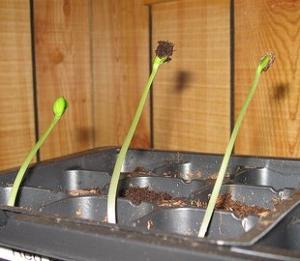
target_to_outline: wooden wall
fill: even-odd
[[[161,149],[186,150],[222,153],[225,149],[230,130],[230,74],[230,0],[210,0],[206,1],[186,0],[154,4],[152,8],[152,46],[154,47],[159,39],[167,39],[176,43],[173,61],[163,67],[160,72],[153,90],[153,117],[154,147]]]
[[[234,75],[235,83],[234,88],[235,114],[240,109],[252,79],[258,57],[261,53],[271,50],[276,54],[276,61],[272,67],[262,78],[261,83],[258,89],[241,130],[236,148],[236,153],[243,154],[250,154],[271,156],[300,157],[300,68],[300,1],[283,1],[235,0],[235,49]]]
[[[149,72],[149,16],[147,6],[140,0],[92,1],[91,27],[92,47],[93,79],[93,87],[95,146],[102,146],[116,144],[122,144],[124,138],[130,125],[132,119],[144,85]],[[144,113],[138,128],[134,139],[132,145],[139,147],[150,147],[150,103],[148,101],[144,109]]]
[[[35,128],[33,89],[32,67],[31,38],[30,11],[29,1],[17,0],[4,0],[0,2],[0,168],[12,167],[18,164],[22,161],[26,153],[35,141]]]
[[[265,51],[272,50],[278,57],[272,69],[262,76],[261,82],[242,127],[235,150],[235,154],[245,154],[300,158],[300,102],[300,0],[148,0],[0,0],[0,169],[18,166],[36,139],[46,128],[52,117],[51,105],[57,96],[63,95],[69,100],[70,106],[64,117],[38,155],[38,161],[101,146],[121,144],[130,123],[143,86],[149,74],[150,64],[157,41],[161,39],[173,41],[176,48],[172,62],[162,66],[155,81],[132,145],[136,147],[152,147],[164,149],[223,153],[234,121],[250,86],[258,60]]]
[[[82,150],[88,149],[93,147],[93,121],[92,88],[91,46],[90,27],[90,8],[86,0],[65,1],[59,0],[34,0],[33,5],[34,45],[35,49],[36,81],[37,103],[38,112],[36,116],[38,120],[39,133],[46,129],[52,117],[51,106],[56,97],[63,95],[68,100],[70,105],[64,118],[49,138],[46,145],[41,149],[40,156],[42,160]]]

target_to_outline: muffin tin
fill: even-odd
[[[294,160],[250,157],[232,157],[221,192],[224,200],[238,205],[237,210],[235,205],[216,209],[206,237],[200,240],[197,235],[222,157],[218,155],[148,150],[130,150],[124,163],[118,189],[117,210],[118,225],[113,225],[106,222],[107,193],[111,175],[118,152],[118,148],[102,148],[33,165],[27,173],[18,197],[17,206],[13,208],[5,206],[16,171],[4,171],[0,177],[0,245],[40,254],[60,260],[135,260],[138,254],[143,259],[154,260],[158,258],[184,260],[199,260],[202,256],[205,260],[267,258],[278,260],[286,259],[295,260],[300,257],[299,233],[300,229],[300,161]],[[127,195],[130,190],[150,195],[150,200],[142,198],[137,203]],[[257,208],[260,213],[243,211],[245,205],[250,208]]]

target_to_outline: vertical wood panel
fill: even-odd
[[[149,62],[148,15],[148,10],[141,0],[104,0],[102,1],[92,0],[92,11],[93,65],[94,93],[93,91],[94,105],[95,141],[97,146],[112,145],[118,145],[122,144],[131,122],[144,85],[149,73]],[[136,147],[146,147],[150,145],[149,102],[147,102],[135,136],[132,145]]]
[[[229,1],[225,0],[202,1],[192,0],[178,1],[153,5],[153,47],[159,39],[175,42],[175,52],[173,60],[168,64],[164,64],[154,85],[154,146],[161,149],[188,150],[208,152],[224,152],[229,134],[230,92],[229,88],[230,76],[230,20],[230,10]]]
[[[51,135],[41,151],[41,159],[46,159],[91,148],[93,144],[92,99],[92,88],[90,46],[90,31],[89,26],[90,12],[89,7],[90,1],[82,0],[34,0],[36,61],[37,83],[39,127],[40,132],[45,130],[52,118],[52,111],[51,107],[54,100],[58,96],[64,95],[69,102],[69,108],[58,126]]]
[[[32,70],[31,47],[30,24],[30,10],[29,1],[21,0],[0,0],[0,90],[1,88],[0,102],[0,169],[7,168],[20,165],[26,154],[34,143],[35,139],[34,126],[33,100],[32,85]]]
[[[177,0],[144,0],[144,4],[147,5],[151,5],[159,3],[167,2],[174,1],[179,1]]]
[[[266,51],[272,50],[276,54],[277,58],[271,69],[263,75],[253,100],[249,108],[239,136],[236,148],[236,154],[250,154],[272,156],[300,157],[300,75],[300,1],[250,0],[246,1],[236,0],[235,5],[235,109],[237,115],[241,107],[254,75],[256,66],[261,55]]]

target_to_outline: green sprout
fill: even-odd
[[[159,69],[160,65],[171,60],[171,56],[173,51],[174,44],[166,41],[159,41],[152,67],[152,71],[147,82],[145,86],[136,111],[132,122],[123,144],[117,158],[112,175],[108,193],[107,208],[107,218],[109,223],[116,224],[116,197],[118,184],[120,176],[121,169],[126,157],[127,152],[132,139],[141,116],[145,102],[147,98],[150,89],[153,81]]]
[[[261,59],[256,70],[255,78],[252,84],[248,94],[239,114],[237,119],[229,141],[223,159],[216,181],[208,204],[201,226],[199,232],[197,236],[203,238],[206,233],[215,208],[215,206],[221,187],[229,161],[234,145],[236,138],[247,109],[249,105],[257,87],[261,73],[268,70],[274,61],[275,57],[273,53],[266,53]]]
[[[53,105],[53,109],[54,117],[50,125],[46,131],[40,138],[33,148],[31,150],[25,159],[18,172],[14,181],[12,189],[10,193],[7,205],[13,207],[15,204],[16,199],[20,185],[23,179],[25,173],[30,163],[37,152],[43,144],[62,116],[66,110],[68,106],[68,104],[65,98],[64,97],[60,97],[58,98],[57,98]]]

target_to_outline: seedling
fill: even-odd
[[[132,122],[123,144],[117,158],[116,162],[111,179],[108,193],[107,210],[107,218],[109,223],[116,224],[116,197],[118,184],[120,176],[121,169],[124,162],[130,144],[135,132],[136,128],[141,116],[145,102],[153,81],[159,69],[160,65],[171,60],[171,56],[173,51],[174,44],[166,41],[159,41],[152,67],[152,71],[147,82],[145,86]]]
[[[257,87],[261,73],[268,70],[274,61],[275,57],[273,53],[266,53],[261,59],[257,68],[254,80],[251,86],[248,94],[239,114],[237,119],[229,141],[223,159],[216,181],[207,207],[201,226],[199,232],[197,236],[203,238],[205,235],[214,211],[216,203],[221,187],[229,161],[234,145],[236,138],[247,109],[249,105]]]
[[[18,172],[14,181],[13,185],[8,201],[8,206],[14,206],[20,185],[23,179],[25,173],[30,163],[37,152],[43,144],[62,116],[67,108],[68,104],[65,98],[64,97],[60,97],[54,102],[53,107],[53,109],[54,117],[50,125],[46,131],[40,138],[38,141],[31,150],[25,159]]]

